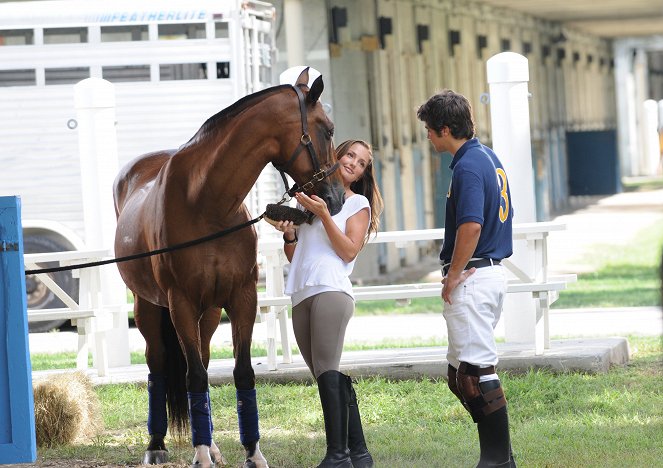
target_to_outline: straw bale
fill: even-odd
[[[89,377],[82,372],[75,372],[54,375],[34,384],[35,423],[37,446],[49,447],[77,443],[83,443],[100,434],[103,429],[103,422],[101,418],[100,403]]]

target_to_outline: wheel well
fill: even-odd
[[[77,242],[73,239],[69,239],[63,234],[43,228],[23,228],[23,237],[24,241],[31,237],[39,237],[46,238],[55,243],[62,246],[64,250],[76,250],[80,249],[76,245]]]

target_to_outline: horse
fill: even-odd
[[[128,256],[176,245],[239,226],[247,226],[210,241],[117,264],[120,274],[134,296],[134,317],[136,325],[146,342],[145,356],[148,367],[148,431],[150,438],[143,460],[144,464],[167,463],[168,454],[164,440],[168,427],[183,436],[190,426],[194,452],[193,467],[209,467],[224,460],[212,437],[213,431],[207,369],[210,357],[210,341],[220,321],[222,308],[226,311],[231,323],[235,364],[233,374],[236,391],[240,440],[245,450],[245,466],[268,467],[259,447],[259,431],[254,372],[251,363],[250,348],[257,307],[257,235],[243,201],[264,167],[269,163],[291,176],[296,184],[288,193],[298,190],[316,194],[325,200],[332,214],[339,212],[343,203],[343,188],[334,155],[333,126],[318,99],[324,88],[321,76],[308,89],[308,69],[304,69],[294,85],[274,86],[245,97],[208,119],[188,142],[176,150],[164,150],[139,156],[120,170],[113,185],[117,224],[115,242],[115,256]]]

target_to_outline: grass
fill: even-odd
[[[622,180],[622,187],[625,192],[644,191],[656,190],[663,189],[663,177],[659,176],[655,177],[650,177],[626,178]]]
[[[663,341],[656,337],[629,337],[633,355],[630,365],[614,368],[607,374],[592,375],[579,373],[557,374],[539,370],[520,375],[503,374],[502,378],[508,398],[513,446],[520,467],[658,467],[663,457],[663,394],[660,390],[663,359]],[[394,382],[380,378],[359,380],[356,386],[360,400],[367,441],[378,466],[394,468],[414,466],[441,467],[448,466],[473,467],[479,457],[475,426],[468,415],[443,382],[429,379]],[[316,387],[308,384],[259,384],[257,388],[261,422],[261,449],[273,467],[314,467],[324,454],[324,431]],[[105,433],[86,444],[38,450],[39,459],[47,463],[56,460],[76,460],[78,465],[88,462],[96,464],[135,465],[140,459],[147,441],[145,428],[147,396],[143,385],[126,384],[101,386],[95,388],[102,402]],[[242,451],[238,441],[235,390],[231,385],[211,387],[215,439],[231,466],[241,463]],[[188,466],[192,453],[188,438],[180,440],[168,437],[172,466]]]
[[[596,267],[593,273],[579,274],[577,283],[568,284],[568,289],[561,292],[558,299],[551,308],[609,307],[660,306],[661,302],[660,268],[663,245],[663,221],[659,221],[639,232],[635,237],[637,241],[617,248],[614,246],[596,245],[584,256],[583,261]]]

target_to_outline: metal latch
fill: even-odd
[[[18,242],[16,242],[0,241],[0,251],[18,251],[19,247]]]

